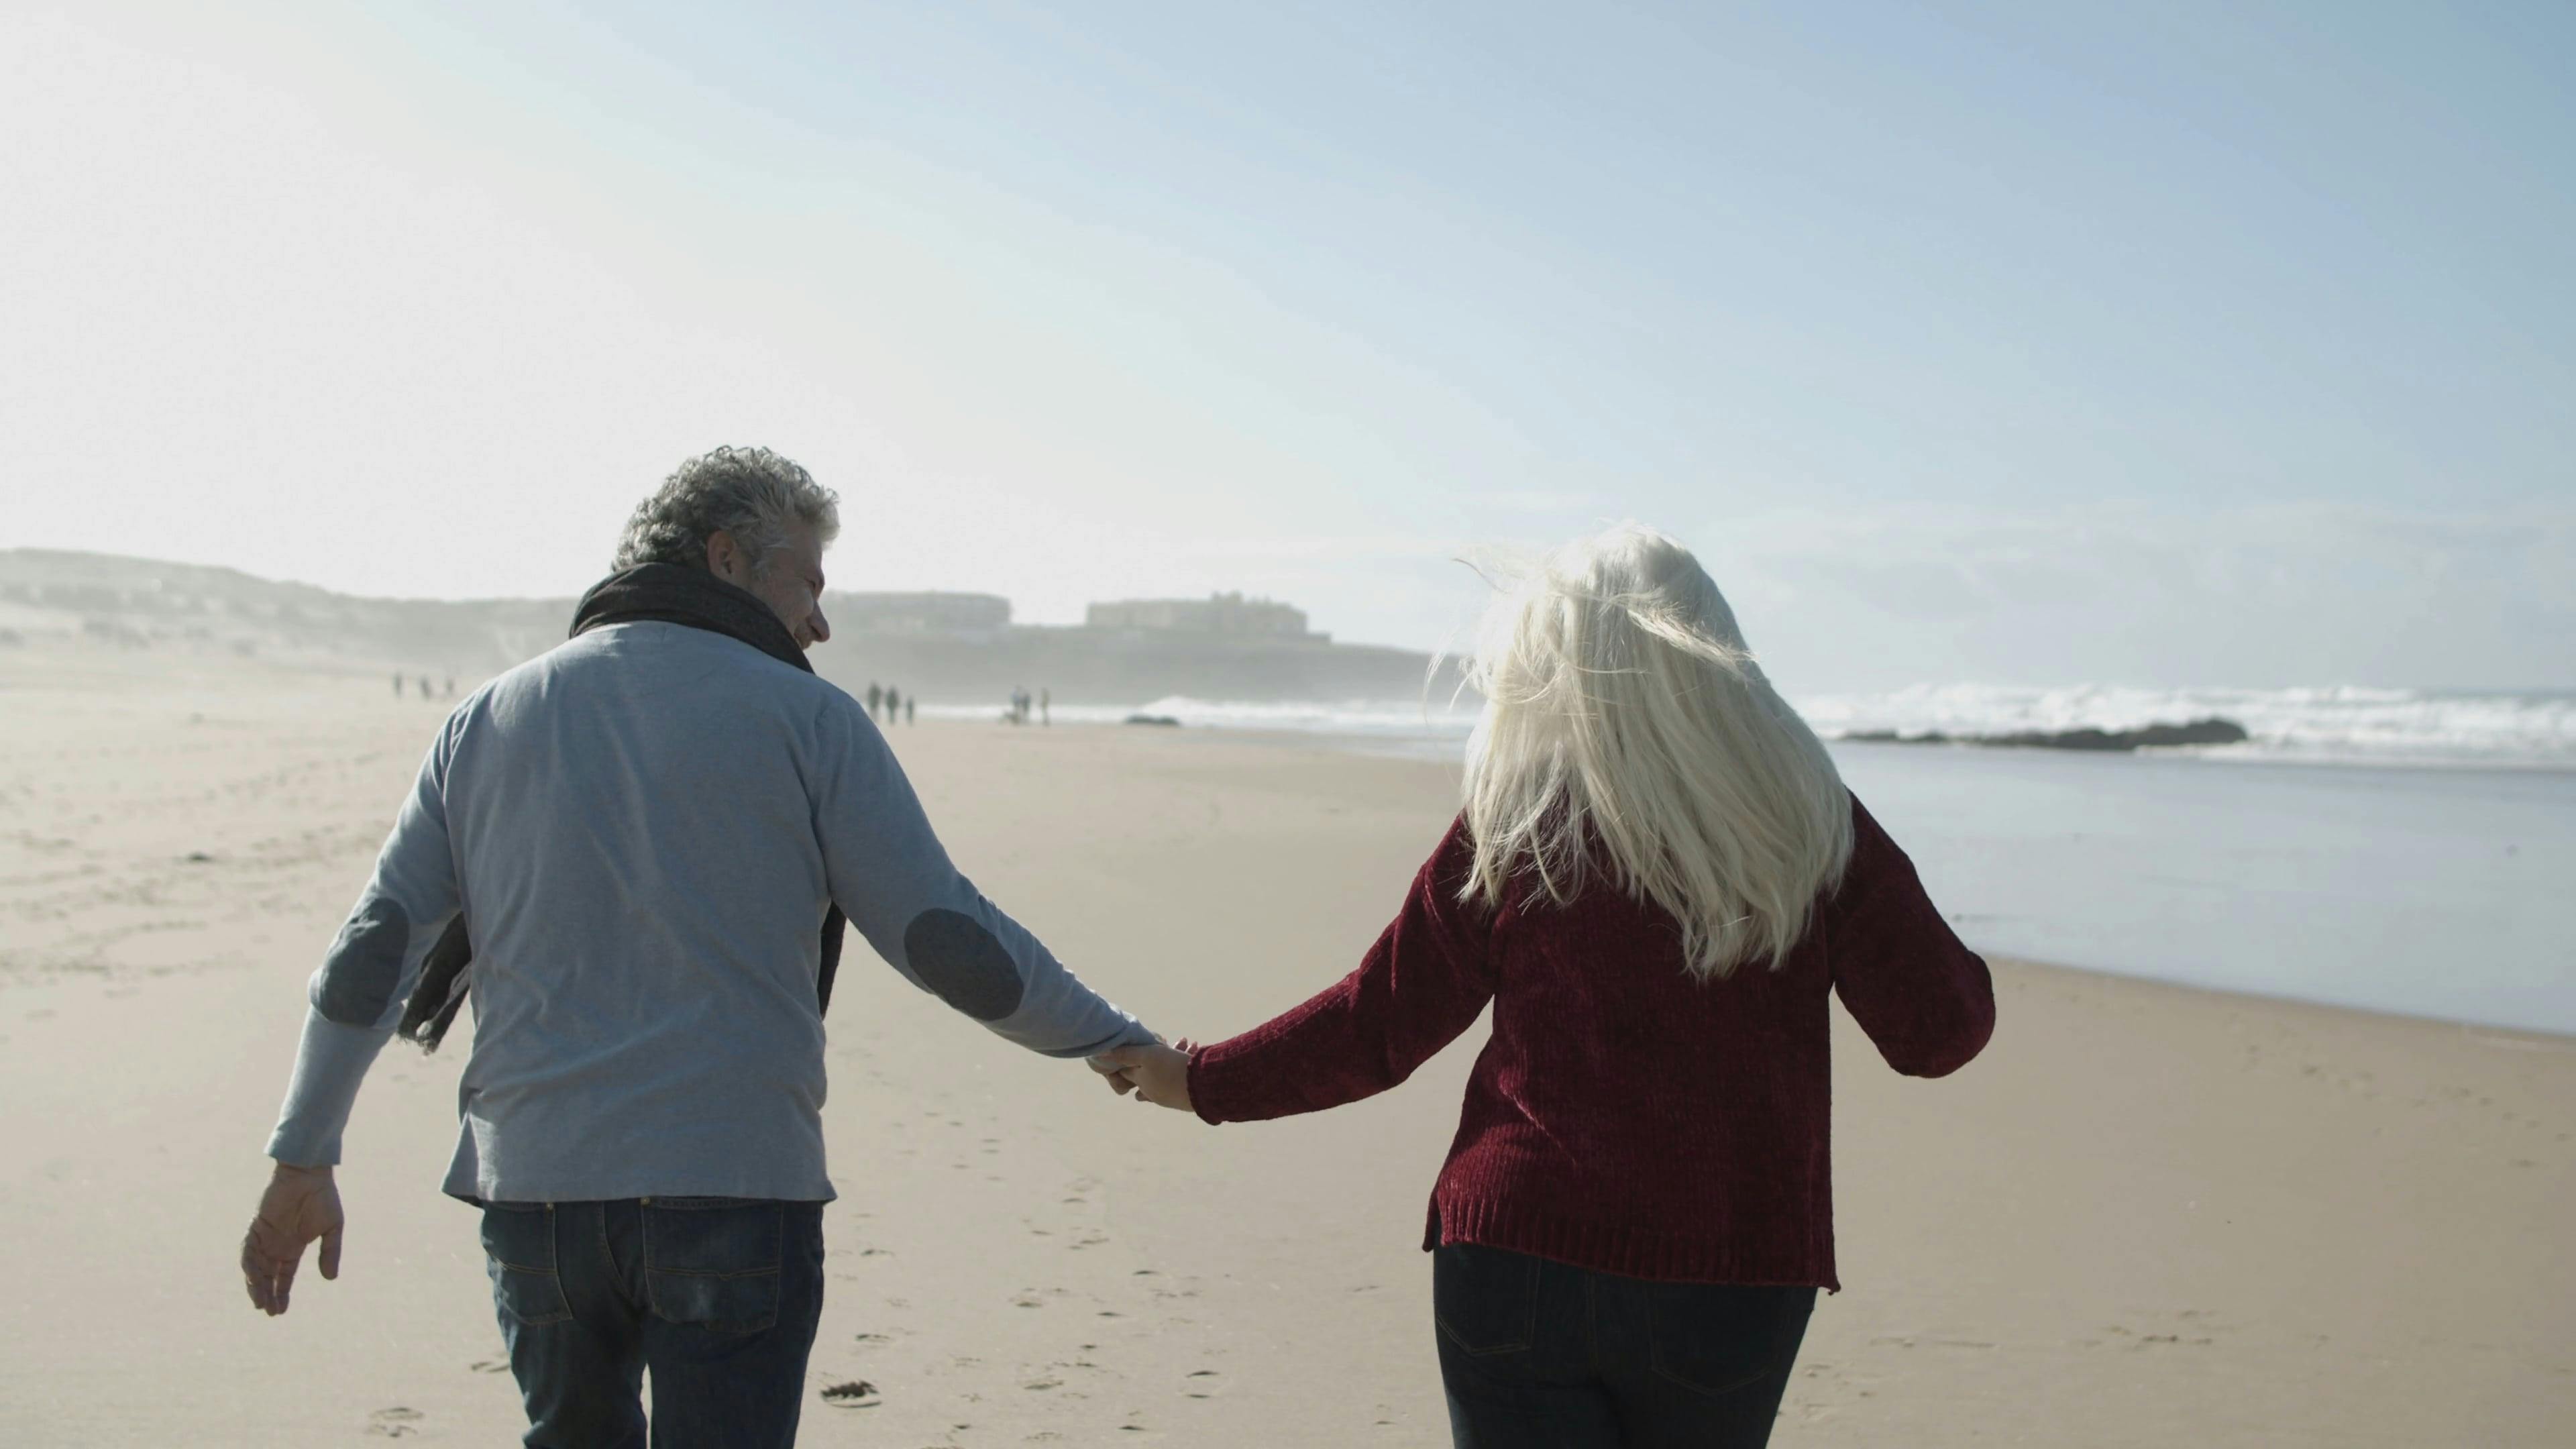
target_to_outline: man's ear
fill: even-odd
[[[743,584],[748,560],[738,542],[728,531],[720,529],[709,534],[706,543],[706,563],[710,572],[730,583]]]

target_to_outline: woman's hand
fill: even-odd
[[[1176,1047],[1159,1043],[1117,1048],[1104,1055],[1117,1069],[1118,1076],[1131,1085],[1138,1100],[1182,1111],[1192,1110],[1188,1084],[1191,1044],[1185,1037]]]

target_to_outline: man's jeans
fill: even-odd
[[[531,1425],[523,1443],[531,1449],[641,1449],[647,1442],[640,1383],[648,1368],[653,1379],[652,1449],[790,1447],[795,1437],[823,1290],[822,1204],[724,1198],[657,1197],[603,1202],[488,1203],[481,1228],[500,1323]]]
[[[1815,1299],[1815,1288],[1662,1283],[1596,1272],[1489,1247],[1449,1244],[1434,1253],[1434,1300],[1440,1361],[1456,1449],[1757,1449],[1767,1443]]]

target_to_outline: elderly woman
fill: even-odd
[[[1760,1445],[1766,1442],[1818,1288],[1835,1289],[1829,1167],[1828,994],[1838,995],[1896,1071],[1933,1078],[1957,1069],[1983,1048],[1994,1021],[1989,972],[1944,923],[1905,855],[1842,784],[1828,752],[1756,666],[1721,594],[1688,550],[1661,534],[1626,526],[1569,547],[1497,606],[1470,672],[1488,702],[1470,745],[1463,810],[1418,873],[1399,913],[1353,973],[1309,1001],[1242,1035],[1204,1047],[1141,1045],[1111,1053],[1143,1098],[1220,1124],[1325,1110],[1395,1086],[1493,1004],[1493,1035],[1472,1070],[1457,1134],[1429,1204],[1437,1341],[1455,1442],[1461,1448]]]

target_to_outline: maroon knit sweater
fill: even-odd
[[[1505,1248],[1599,1271],[1663,1281],[1838,1286],[1833,1253],[1829,1160],[1828,991],[1837,993],[1892,1067],[1909,1075],[1942,1076],[1970,1060],[1989,1039],[1995,1013],[1987,966],[1958,940],[1926,895],[1909,860],[1855,798],[1856,847],[1843,881],[1820,898],[1807,934],[1777,972],[1751,961],[1723,980],[1698,981],[1685,971],[1677,922],[1601,877],[1569,905],[1486,909],[1457,900],[1473,854],[1462,817],[1418,874],[1399,913],[1351,975],[1267,1024],[1194,1052],[1188,1080],[1194,1108],[1209,1123],[1256,1120],[1332,1108],[1395,1086],[1494,1003],[1493,1031],[1468,1080],[1459,1130],[1433,1192],[1425,1248],[1458,1241]]]

